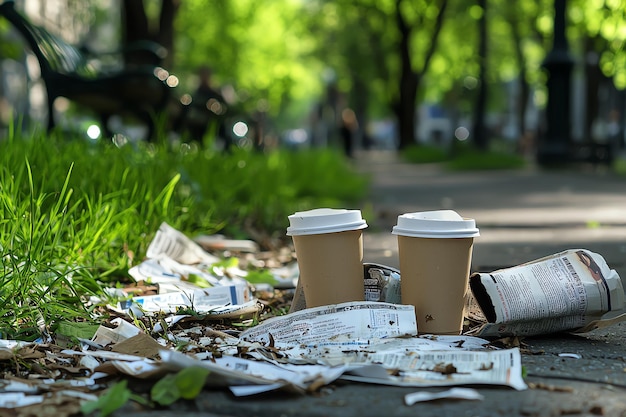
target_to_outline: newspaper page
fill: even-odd
[[[572,249],[511,268],[499,270],[489,273],[475,273],[470,278],[470,286],[472,294],[484,317],[486,324],[472,330],[469,334],[485,337],[507,336],[511,335],[526,336],[565,331],[578,331],[591,328],[594,322],[600,322],[609,314],[614,315],[624,309],[624,291],[620,277],[615,270],[611,269],[600,255],[584,249]]]
[[[417,325],[413,306],[374,302],[349,302],[307,309],[283,316],[271,318],[241,334],[241,340],[273,343],[277,346],[320,345],[350,345],[367,344],[371,339],[401,336],[411,336],[417,334]]]

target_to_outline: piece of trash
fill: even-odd
[[[321,346],[327,344],[336,345],[345,340],[347,346],[355,346],[359,344],[367,344],[369,339],[417,335],[417,327],[413,307],[386,303],[364,302],[350,302],[307,309],[284,316],[280,316],[269,319],[258,325],[243,332],[241,338],[246,341],[269,342],[271,338],[275,343],[288,346],[311,345]]]
[[[617,272],[609,267],[601,255],[583,249],[571,249],[511,268],[503,269],[488,273],[475,273],[470,276],[470,285],[472,297],[467,310],[471,318],[483,324],[467,333],[483,337],[529,336],[567,331],[580,333],[607,326],[626,319],[626,314],[615,317],[619,313],[623,313],[625,298],[622,282]]]
[[[38,404],[44,401],[44,395],[27,395],[22,392],[11,392],[9,393],[0,393],[0,408],[5,408],[10,409],[28,406],[29,405]]]
[[[397,304],[401,304],[400,271],[394,268],[383,265],[370,263],[365,263],[364,268],[365,278],[364,276],[365,297],[365,301],[375,301],[392,303]]]
[[[583,357],[579,354],[573,353],[561,353],[557,355],[560,357],[577,359],[581,359]]]
[[[399,269],[384,265],[375,263],[363,263],[364,281],[364,301],[386,302],[397,304],[401,304],[401,290],[400,285],[401,277]],[[290,309],[290,313],[296,312],[307,308],[303,288],[299,280],[296,284],[295,292]]]
[[[484,396],[480,394],[477,390],[468,388],[453,388],[448,390],[439,392],[424,392],[424,391],[407,394],[404,396],[405,405],[410,406],[418,402],[422,402],[443,399],[472,400],[483,400]]]
[[[269,319],[258,325],[243,332],[240,336],[241,340],[251,343],[255,342],[271,351],[278,350],[282,360],[291,363],[316,363],[331,366],[350,366],[349,370],[340,378],[353,381],[401,386],[446,386],[466,384],[481,384],[504,385],[520,390],[527,388],[521,375],[521,358],[519,349],[489,350],[485,348],[486,340],[469,336],[427,336],[416,337],[417,329],[413,306],[374,302],[351,302],[313,308]],[[441,363],[450,364],[458,371],[444,376],[441,372],[433,372]],[[260,347],[254,352],[246,351],[249,356],[274,360],[272,355],[265,354],[264,349]]]
[[[207,250],[233,251],[253,253],[258,251],[259,247],[257,243],[251,240],[239,240],[227,239],[222,235],[201,235],[196,237],[192,240]]]
[[[528,385],[530,389],[539,389],[554,392],[561,392],[570,393],[574,392],[574,388],[569,386],[560,386],[538,382],[532,383],[534,382],[530,382]]]
[[[189,291],[172,292],[156,295],[133,297],[132,299],[118,303],[121,310],[129,310],[133,304],[138,305],[143,311],[152,312],[160,312],[175,313],[182,308],[193,308],[195,312],[203,313],[207,313],[224,306],[241,305],[251,301],[252,297],[247,284],[235,284],[227,286],[218,286],[210,288],[199,288]]]
[[[157,258],[161,255],[166,255],[174,260],[183,264],[196,264],[201,263],[210,264],[218,262],[220,259],[203,250],[200,246],[181,232],[172,227],[164,221],[160,226],[149,246],[146,254],[148,258]]]
[[[92,341],[103,347],[112,344],[118,343],[142,333],[141,329],[130,323],[120,318],[115,318],[110,322],[117,327],[112,328],[100,325],[94,336],[92,337]]]

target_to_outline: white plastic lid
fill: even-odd
[[[432,211],[409,213],[398,216],[397,225],[393,227],[392,234],[413,237],[436,238],[458,238],[475,237],[479,236],[479,230],[476,226],[474,219],[463,218],[459,214],[452,210],[439,210]]]
[[[290,225],[287,229],[287,236],[302,235],[321,234],[363,229],[367,227],[366,221],[362,218],[360,210],[335,209],[325,208],[320,208],[307,211],[297,212],[289,216]]]

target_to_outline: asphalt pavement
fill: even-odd
[[[624,281],[626,277],[626,177],[618,177],[601,167],[581,166],[566,169],[546,170],[532,166],[524,170],[496,171],[448,172],[438,165],[414,165],[400,162],[394,153],[386,151],[359,152],[354,162],[360,171],[371,175],[372,187],[368,201],[361,208],[370,225],[364,232],[364,261],[399,267],[396,238],[390,231],[400,213],[451,208],[465,217],[475,218],[481,236],[475,239],[472,272],[487,272],[533,260],[568,249],[583,248],[599,253]],[[334,416],[350,417],[409,416],[626,416],[626,322],[582,335],[558,334],[522,339],[522,363],[527,373],[525,380],[530,388],[523,391],[500,387],[475,387],[484,397],[483,401],[445,400],[404,406],[404,394],[421,390],[338,381],[315,395],[297,396],[279,392],[238,399],[225,390],[206,390],[194,401],[178,403],[168,410],[146,412],[127,408],[116,416],[214,416],[279,417],[298,416],[311,417]]]

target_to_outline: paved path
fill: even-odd
[[[534,168],[508,171],[448,172],[438,165],[417,165],[398,162],[395,153],[376,151],[360,155],[357,165],[360,171],[370,174],[372,181],[371,200],[370,226],[364,233],[365,260],[398,267],[396,236],[390,234],[399,214],[423,210],[453,209],[463,216],[475,219],[482,235],[475,240],[473,270],[484,272],[502,267],[512,266],[566,249],[582,247],[602,254],[610,266],[619,271],[622,278],[626,278],[626,179],[601,170],[561,171],[546,171]]]
[[[536,169],[502,172],[449,173],[436,166],[417,166],[398,162],[393,154],[382,152],[359,154],[355,163],[359,169],[372,175],[371,203],[362,207],[370,225],[364,234],[365,260],[398,267],[396,239],[390,232],[399,213],[450,208],[467,217],[475,218],[482,234],[475,242],[473,269],[484,271],[514,265],[571,248],[586,248],[602,254],[610,266],[618,270],[623,279],[626,275],[626,178],[617,178],[605,172],[583,171],[544,171]],[[480,387],[484,401],[440,401],[407,407],[403,405],[403,395],[418,389],[338,382],[318,396],[291,396],[281,393],[248,398],[235,398],[226,391],[207,391],[193,402],[176,404],[171,411],[134,413],[133,416],[186,416],[306,417],[457,416],[626,416],[626,323],[580,336],[558,335],[524,339],[522,362],[529,374],[525,380],[535,388],[521,392],[499,387]],[[558,356],[562,353],[577,353],[580,359]]]

